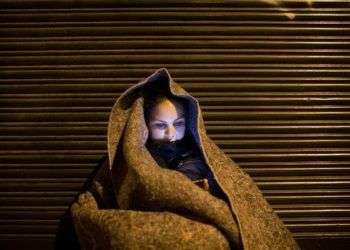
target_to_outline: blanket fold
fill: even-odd
[[[71,212],[75,227],[82,249],[300,249],[291,234],[265,199],[253,180],[207,136],[200,108],[198,101],[173,80],[166,68],[161,68],[145,79],[126,90],[117,100],[111,111],[108,127],[108,154],[88,189],[82,192],[71,208]],[[159,166],[145,145],[149,135],[144,116],[144,103],[145,93],[149,94],[153,91],[161,91],[184,100],[186,111],[192,116],[188,121],[190,134],[200,150],[202,158],[208,166],[219,186],[223,191],[227,199],[221,199],[195,184],[190,178],[175,170]]]

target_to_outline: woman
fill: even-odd
[[[159,94],[146,97],[144,107],[145,119],[150,135],[146,145],[149,150],[160,166],[169,168],[181,172],[199,186],[208,191],[212,194],[221,199],[225,199],[225,195],[218,185],[212,173],[201,158],[199,150],[193,141],[187,129],[186,122],[188,120],[185,105],[181,100],[177,100],[173,97]]]
[[[108,155],[87,188],[83,190],[70,209],[79,241],[83,249],[271,249],[299,249],[291,234],[267,202],[253,180],[207,136],[199,104],[197,100],[172,79],[167,69],[161,68],[148,77],[126,90],[118,99],[113,107],[109,118],[107,139]]]

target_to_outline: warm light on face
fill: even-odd
[[[184,109],[181,104],[176,102],[172,103],[169,99],[163,99],[150,111],[150,118],[148,126],[150,133],[151,139],[159,141],[167,141],[172,142],[180,140],[184,137],[185,133],[186,123],[184,113]]]

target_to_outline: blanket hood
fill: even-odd
[[[205,130],[204,122],[202,118],[201,110],[198,101],[173,80],[166,68],[160,68],[148,77],[139,82],[128,89],[118,98],[113,107],[109,117],[107,137],[107,144],[109,163],[110,168],[113,167],[116,154],[116,150],[125,128],[125,122],[123,123],[127,119],[132,105],[138,98],[143,97],[145,93],[150,94],[154,92],[166,94],[174,97],[183,99],[187,105],[186,106],[187,112],[191,114],[187,122],[188,129],[196,144],[200,147],[201,144],[199,130]],[[144,138],[143,143],[147,140],[149,132],[147,128],[143,126]]]

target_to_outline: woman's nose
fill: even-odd
[[[168,140],[172,141],[175,140],[176,130],[174,127],[175,126],[170,126],[168,127],[167,136]]]

